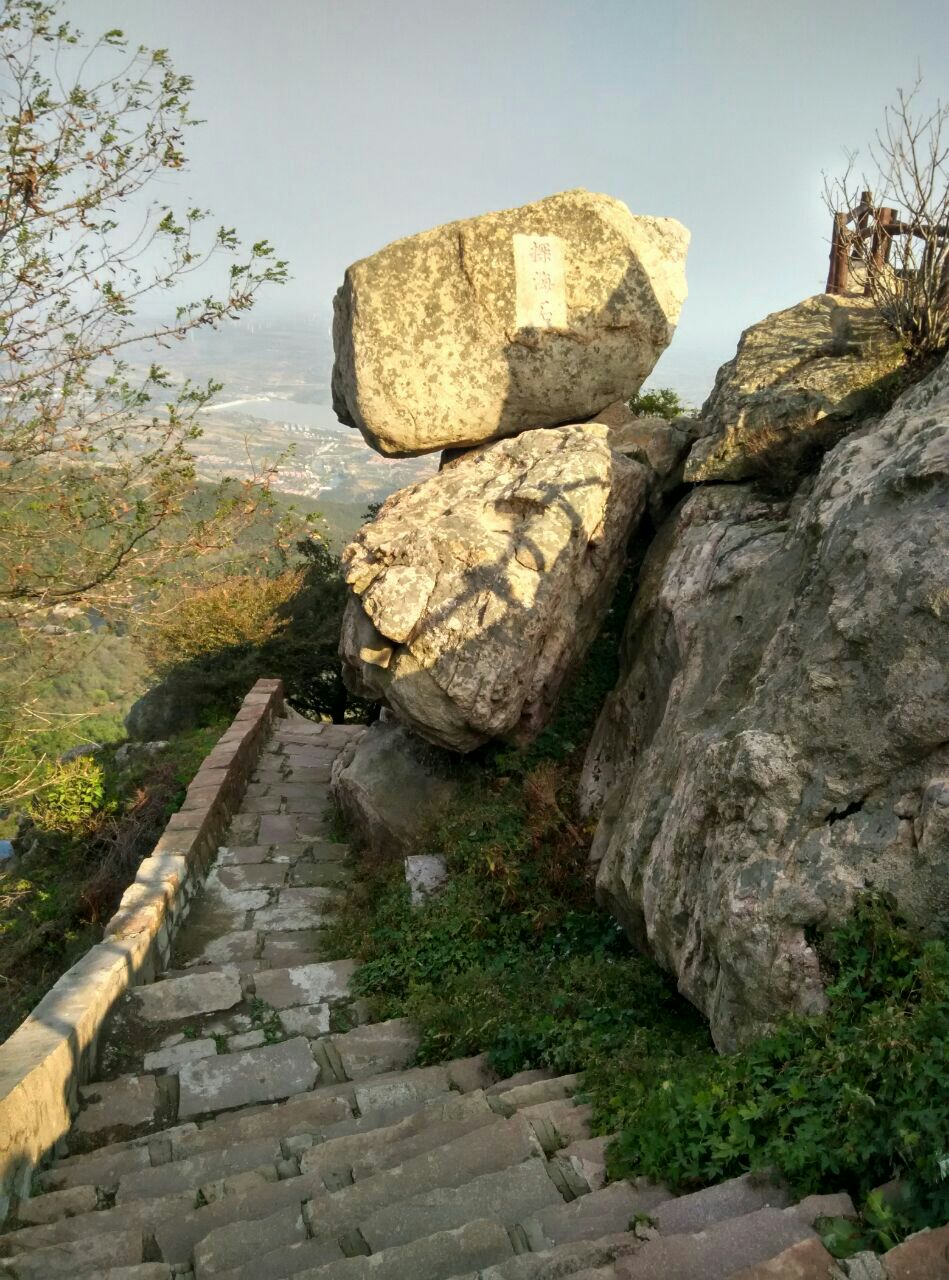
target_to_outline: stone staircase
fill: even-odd
[[[283,1280],[548,1280],[569,1275],[579,1280],[715,1280],[720,1277],[831,1275],[812,1223],[822,1214],[853,1212],[847,1196],[814,1197],[794,1206],[780,1187],[746,1177],[676,1199],[663,1185],[605,1181],[605,1138],[590,1137],[588,1109],[574,1100],[578,1079],[530,1072],[499,1082],[482,1056],[414,1069],[417,1037],[404,1019],[372,1024],[348,987],[355,963],[321,958],[321,930],[350,873],[349,849],[326,838],[331,762],[356,730],[290,718],[279,721],[204,887],[176,939],[171,965],[159,982],[130,990],[110,1027],[100,1079],[80,1089],[80,1109],[59,1161],[35,1177],[33,1197],[19,1202],[12,1229],[0,1237],[0,1275],[29,1280],[67,1276],[138,1280]]]

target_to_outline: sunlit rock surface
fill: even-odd
[[[670,341],[686,294],[685,262],[689,233],[672,218],[634,217],[623,202],[579,189],[548,197],[533,204],[452,223],[398,241],[349,267],[335,299],[333,405],[340,420],[361,430],[368,443],[386,455],[408,455],[477,444],[531,429],[585,420],[610,403],[637,391]]]
[[[534,431],[466,453],[429,480],[394,494],[342,555],[349,592],[340,646],[350,684],[362,694],[385,701],[400,719],[427,741],[464,753],[493,738],[528,740],[546,724],[564,677],[593,640],[619,574],[629,531],[644,509],[650,482],[649,469],[610,450],[606,426],[572,426]]]
[[[584,767],[583,800],[600,818],[592,855],[599,860],[598,893],[639,944],[673,973],[681,990],[708,1016],[718,1046],[728,1049],[786,1012],[820,1010],[825,999],[813,934],[845,916],[857,891],[870,886],[893,893],[904,912],[924,930],[945,931],[949,922],[949,364],[944,364],[879,419],[839,443],[792,501],[763,500],[749,485],[699,487],[663,526],[647,557],[623,647],[625,672],[601,715]]]

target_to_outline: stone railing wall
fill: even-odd
[[[113,1007],[130,986],[151,982],[169,959],[173,937],[239,804],[273,719],[283,711],[283,686],[279,680],[258,680],[231,725],[210,753],[189,786],[183,808],[171,818],[151,855],[145,858],[104,932],[103,939],[64,974],[0,1048],[0,1224],[5,1219],[12,1195],[27,1195],[33,1172],[67,1132],[77,1105],[78,1087],[95,1072],[101,1031]]]

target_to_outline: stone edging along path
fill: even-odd
[[[283,711],[283,685],[279,679],[259,680],[245,698],[233,722],[204,761],[188,789],[182,809],[171,818],[150,856],[145,858],[104,932],[103,939],[64,974],[0,1048],[0,1223],[4,1222],[12,1195],[27,1195],[34,1170],[69,1130],[78,1100],[78,1089],[95,1069],[100,1033],[110,1012],[129,987],[150,982],[168,960],[174,935],[240,802],[274,718]]]

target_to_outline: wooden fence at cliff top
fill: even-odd
[[[870,294],[870,274],[889,265],[894,238],[898,236],[910,236],[928,240],[935,236],[937,243],[949,238],[949,226],[930,227],[901,220],[895,208],[873,205],[871,191],[864,191],[856,208],[834,213],[828,278],[825,292],[832,294],[848,293],[853,264],[866,268],[866,277],[861,288],[864,294]],[[870,243],[869,252],[864,245],[868,239]]]

